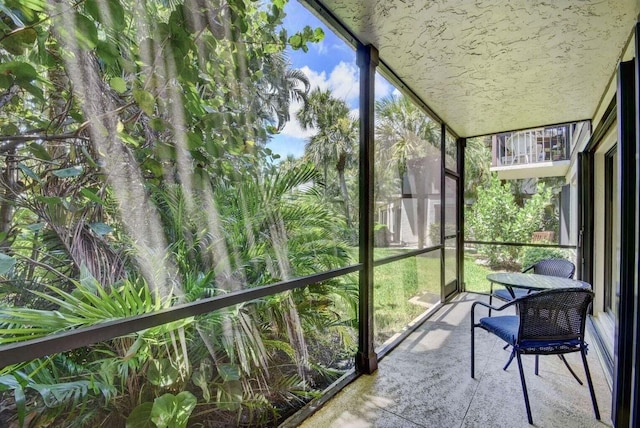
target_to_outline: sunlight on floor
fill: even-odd
[[[470,324],[469,313],[472,301],[486,297],[474,294],[463,294],[453,302],[445,305],[380,362],[378,371],[372,375],[362,376],[349,385],[301,425],[306,428],[323,427],[472,427],[528,427],[521,387],[516,364],[512,364],[505,372],[502,368],[511,352],[503,349],[503,343],[494,336],[479,330],[476,334],[476,379],[470,378]],[[588,358],[603,421],[595,420],[587,387],[578,384],[559,359],[552,356],[540,357],[540,377],[533,374],[533,356],[524,356],[523,360],[535,427],[610,427],[611,392],[595,352],[590,352]],[[584,378],[579,355],[570,353],[566,358],[580,377]]]

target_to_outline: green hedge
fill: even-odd
[[[569,255],[567,251],[559,248],[531,247],[525,247],[522,253],[522,257],[521,262],[523,269],[527,268],[541,260],[550,259],[565,259],[571,261]]]

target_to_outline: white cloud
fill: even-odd
[[[306,129],[306,130],[301,127],[297,119],[297,114],[300,110],[302,108],[302,104],[298,102],[293,102],[295,103],[291,103],[289,110],[290,116],[290,121],[287,122],[284,127],[280,133],[287,136],[294,137],[292,138],[306,139],[314,135],[317,131],[313,128]]]
[[[349,104],[358,99],[359,93],[359,71],[355,64],[351,63],[340,62],[331,72],[328,81],[329,87],[336,98],[344,100]]]
[[[319,72],[312,69],[308,66],[303,66],[300,70],[306,75],[310,82],[311,90],[318,88],[322,90],[331,90],[334,97],[344,100],[350,107],[350,115],[354,118],[358,118],[359,114],[357,102],[359,95],[359,71],[357,67],[354,63],[348,63],[343,61],[337,64],[328,74],[324,71]],[[284,135],[296,138],[306,139],[312,136],[316,133],[316,129],[311,129],[303,130],[299,124],[296,116],[302,105],[299,103],[293,103],[290,107],[290,113],[291,119],[281,132]],[[392,94],[399,94],[398,90],[385,79],[377,73],[376,78],[376,98],[382,98]]]
[[[309,78],[312,89],[319,88],[323,90],[330,89],[334,96],[347,102],[351,107],[355,107],[354,103],[357,102],[359,95],[359,71],[355,63],[348,63],[343,61],[337,64],[329,74],[324,71],[318,73],[307,66],[302,67],[301,71]],[[382,98],[397,92],[396,88],[380,75],[376,73],[376,98]]]
[[[334,97],[346,101],[349,105],[358,100],[359,90],[359,71],[354,63],[339,62],[331,71],[328,76],[326,71],[317,72],[307,66],[302,67],[301,70],[308,78],[311,85],[311,89],[319,88],[322,90],[331,90]]]
[[[358,77],[358,68],[353,64],[349,64],[341,61],[328,75],[325,71],[318,72],[306,66],[302,67],[301,70],[309,79],[312,90],[318,88],[322,90],[331,90],[335,97],[343,100],[350,105],[358,99],[359,86]],[[303,130],[297,120],[297,114],[303,105],[297,102],[290,105],[290,115],[291,119],[285,126],[281,132],[284,135],[296,138],[305,139],[312,136],[316,133],[316,129],[311,129]]]
[[[386,97],[392,93],[395,93],[398,89],[393,86],[383,77],[379,74],[376,74],[375,83],[375,93],[376,99],[378,99]]]
[[[329,88],[329,85],[325,71],[317,72],[313,70],[307,66],[303,66],[300,70],[306,75],[310,82],[311,90],[318,88],[324,90]]]
[[[324,41],[320,41],[320,42],[309,44],[317,51],[318,55],[323,55],[327,54],[329,50]]]

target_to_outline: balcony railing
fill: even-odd
[[[569,156],[570,132],[569,127],[565,126],[559,127],[533,129],[509,133],[498,134],[493,136],[492,147],[493,159],[492,166],[497,167],[517,165],[526,165],[546,162],[567,160]]]

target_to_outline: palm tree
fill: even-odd
[[[393,95],[376,102],[376,127],[377,157],[382,175],[397,172],[399,181],[406,174],[411,163],[415,165],[413,169],[415,175],[418,219],[418,248],[424,247],[426,235],[425,230],[425,205],[424,201],[426,189],[423,164],[422,162],[409,162],[421,159],[426,159],[430,154],[429,147],[440,148],[440,131],[437,123],[432,120],[421,110],[407,98],[403,96],[397,97]],[[379,182],[386,181],[379,175]]]
[[[352,228],[350,209],[350,203],[345,174],[347,168],[354,163],[357,155],[358,122],[349,116],[349,109],[345,101],[332,97],[331,91],[317,88],[310,93],[306,107],[298,115],[298,119],[303,129],[314,128],[318,130],[317,134],[310,138],[305,148],[305,157],[315,164],[323,167],[325,187],[327,183],[328,167],[332,162],[338,175],[339,185],[343,200],[347,227]]]
[[[296,163],[274,167],[256,174],[252,180],[243,180],[239,183],[220,182],[214,186],[215,206],[206,211],[218,210],[218,217],[223,226],[220,231],[224,239],[224,245],[228,250],[221,254],[226,260],[215,260],[219,274],[215,277],[216,288],[225,288],[224,283],[232,282],[237,287],[253,287],[302,276],[345,265],[349,256],[344,245],[333,237],[338,224],[327,206],[317,199],[318,190],[315,186],[309,187],[309,183],[319,182],[317,169],[309,163]],[[275,297],[265,299],[260,311],[265,321],[258,324],[270,327],[271,334],[277,333],[279,340],[288,340],[300,372],[304,372],[308,361],[307,348],[296,306],[294,293],[283,293]]]
[[[306,103],[308,93],[310,89],[310,83],[307,77],[301,70],[290,68],[291,64],[283,51],[260,58],[264,77],[257,82],[254,94],[255,96],[253,108],[258,112],[262,111],[262,116],[274,123],[277,131],[281,131],[290,118],[289,110],[292,102]]]
[[[465,173],[464,194],[466,198],[476,199],[477,195],[477,189],[491,179],[490,166],[491,168],[491,153],[490,149],[491,141],[491,137],[480,137],[467,139],[465,150],[465,165],[464,167]]]
[[[401,172],[405,172],[406,164],[408,159],[427,155],[426,143],[438,148],[440,148],[440,132],[438,124],[430,118],[409,99],[403,96],[397,97],[393,94],[376,102],[376,140],[378,144],[378,153],[383,163],[390,166],[393,162]]]

